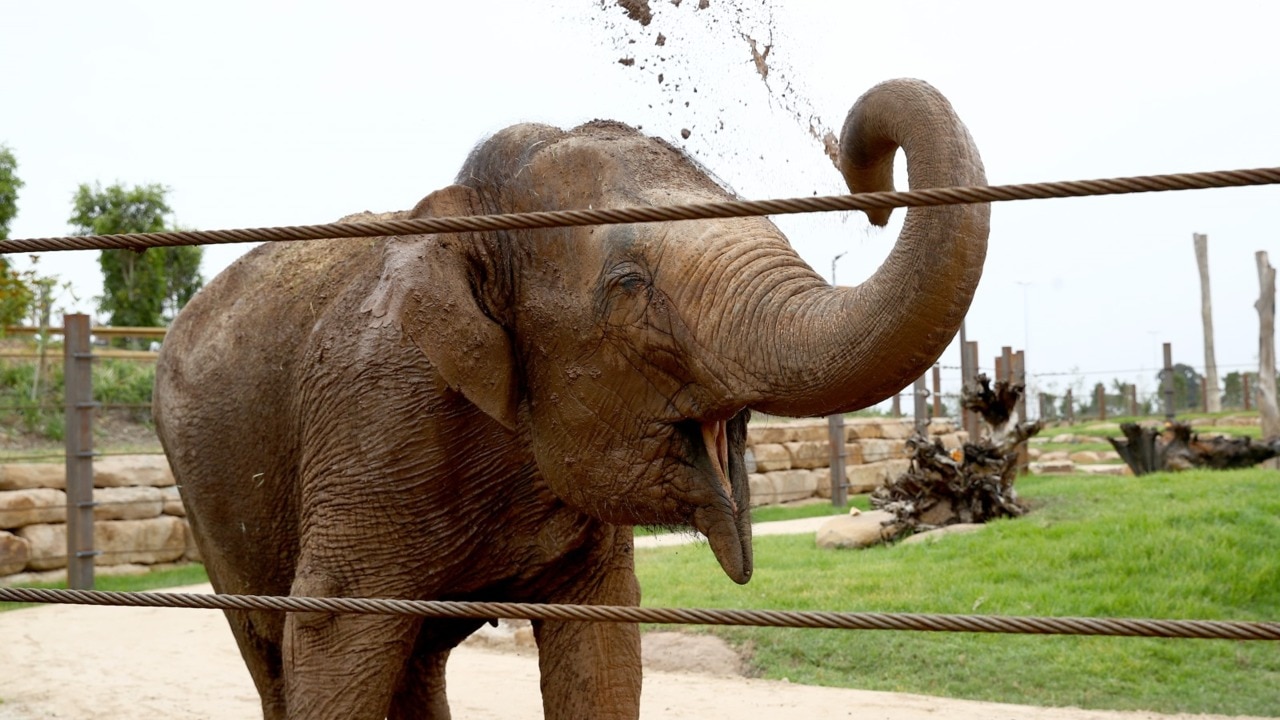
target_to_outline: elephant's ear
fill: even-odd
[[[510,339],[484,300],[495,296],[494,290],[483,285],[496,282],[492,246],[483,233],[446,233],[390,238],[386,246],[382,276],[360,310],[372,313],[374,326],[398,326],[429,359],[449,386],[459,390],[475,405],[508,428],[514,429],[519,398],[516,364]],[[456,185],[429,194],[412,210],[411,217],[474,215],[484,213],[473,189]]]

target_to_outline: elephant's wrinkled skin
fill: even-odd
[[[638,604],[630,525],[683,523],[701,530],[728,576],[745,583],[753,571],[743,455],[747,408],[788,415],[818,415],[864,407],[896,392],[933,363],[955,333],[976,288],[986,248],[988,207],[972,205],[911,210],[898,243],[880,270],[860,287],[833,289],[800,259],[774,225],[764,218],[266,244],[229,267],[188,305],[173,326],[159,359],[154,414],[212,582],[221,593]],[[447,718],[443,671],[449,650],[477,627],[480,621],[230,612],[228,618],[270,718]],[[536,124],[509,127],[478,146],[452,186],[426,197],[413,216],[614,207],[724,200],[730,196],[677,150],[615,122],[593,122],[568,132]],[[977,150],[945,100],[924,82],[896,81],[873,88],[851,111],[842,136],[841,170],[854,191],[890,189],[894,150],[902,145],[915,187],[985,183]],[[535,622],[547,718],[636,718],[641,673],[637,629],[623,624]]]

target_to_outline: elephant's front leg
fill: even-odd
[[[383,720],[387,715],[393,692],[411,651],[421,620],[417,618],[373,615],[310,613],[291,613],[285,621],[284,666],[287,715],[290,720]],[[292,595],[316,597],[357,596],[374,597],[382,594],[365,592],[338,584],[324,575],[300,574],[293,587]]]
[[[635,720],[639,714],[641,675],[640,635],[637,625],[629,623],[538,621],[533,624],[539,651],[544,716],[549,720]],[[576,567],[580,574],[548,598],[548,602],[605,605],[638,605],[641,596],[634,572],[631,528],[616,528],[614,541],[601,544],[589,560]]]

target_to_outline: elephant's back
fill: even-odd
[[[202,289],[174,320],[163,345],[157,369],[158,388],[184,395],[234,397],[259,405],[293,385],[297,361],[316,322],[327,313],[345,311],[334,303],[353,282],[372,281],[380,270],[380,238],[358,238],[263,244],[240,258]],[[157,409],[176,398],[163,395],[157,401]]]

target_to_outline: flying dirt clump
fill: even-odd
[[[643,26],[648,26],[652,20],[652,12],[647,0],[617,0],[617,5],[625,9],[629,17]]]
[[[648,0],[600,0],[601,18],[615,47],[627,53],[617,61],[623,66],[654,75],[660,89],[655,109],[667,105],[667,115],[672,121],[669,135],[688,139],[695,130],[703,129],[705,138],[724,129],[731,105],[740,105],[742,112],[753,113],[745,99],[720,97],[716,107],[707,107],[712,101],[705,92],[699,95],[699,87],[725,81],[713,62],[716,57],[741,58],[738,62],[749,63],[766,87],[770,106],[783,111],[818,144],[834,165],[838,156],[838,137],[821,118],[793,78],[795,73],[778,58],[788,39],[781,35],[775,43],[774,0],[720,0],[713,9],[709,0],[699,0],[693,13],[679,10],[684,0],[669,0],[669,6],[651,6]],[[617,7],[624,11],[626,20],[618,20]]]

